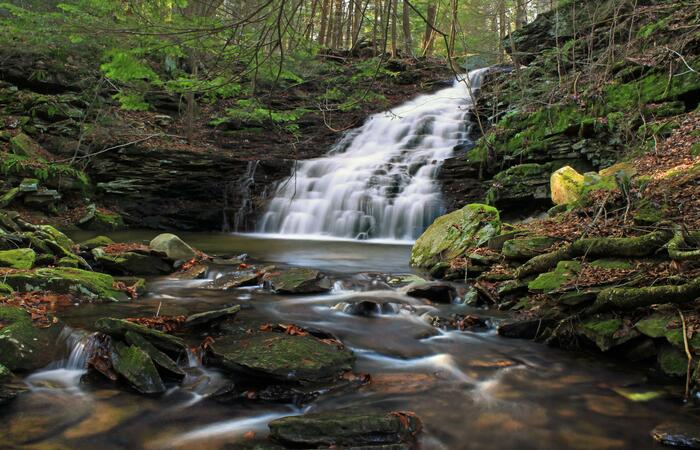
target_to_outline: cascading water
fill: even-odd
[[[28,377],[26,381],[31,388],[38,389],[42,389],[47,386],[58,386],[67,389],[74,389],[78,387],[81,377],[87,372],[88,360],[93,350],[95,342],[95,334],[90,334],[74,330],[66,326],[59,337],[59,341],[65,342],[69,357],[51,364],[44,370],[36,372]]]
[[[302,162],[298,166],[295,174],[280,186],[261,222],[260,232],[290,235],[320,235],[359,239],[373,238],[411,240],[419,236],[432,221],[443,212],[439,187],[435,181],[442,162],[453,155],[454,146],[468,142],[472,124],[468,119],[468,114],[473,106],[473,95],[479,88],[486,69],[480,69],[458,78],[451,87],[429,95],[423,95],[390,111],[374,115],[361,127],[348,133],[325,157]]]

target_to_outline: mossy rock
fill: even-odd
[[[145,338],[140,334],[129,331],[125,332],[125,339],[128,344],[137,347],[146,353],[156,365],[162,369],[166,374],[180,379],[185,377],[185,372],[177,366],[176,362],[167,355],[159,350]]]
[[[0,305],[0,324],[4,325],[0,329],[0,363],[12,371],[31,371],[44,367],[55,359],[59,350],[57,346],[58,338],[63,326],[60,322],[50,324],[48,327],[40,328],[34,326],[29,313],[21,308],[10,306]]]
[[[43,150],[39,144],[30,137],[23,133],[20,133],[10,139],[10,148],[13,153],[19,156],[23,156],[31,158],[40,158]]]
[[[66,256],[59,259],[57,263],[58,268],[59,267],[72,268],[78,268],[82,265],[81,264],[79,260],[75,258]]]
[[[263,280],[269,282],[272,288],[276,293],[283,294],[306,294],[327,292],[331,287],[330,281],[317,270],[304,268],[294,268],[286,270],[266,273]]]
[[[354,356],[349,350],[324,342],[311,336],[295,336],[279,333],[263,333],[250,338],[240,339],[231,336],[219,338],[210,346],[210,352],[222,367],[232,371],[282,381],[313,382],[338,378],[343,372],[353,369]]]
[[[576,261],[559,261],[554,271],[541,274],[534,280],[528,283],[528,287],[531,291],[550,292],[557,290],[564,284],[569,281],[573,280],[580,271],[582,267],[580,263]]]
[[[147,254],[139,252],[126,252],[111,254],[106,253],[103,249],[98,247],[93,249],[91,252],[96,262],[100,264],[107,272],[119,275],[153,275],[166,274],[172,272],[173,268],[170,264],[154,252]]]
[[[492,187],[486,192],[485,201],[488,205],[497,206],[507,206],[520,203],[518,202],[537,200],[535,201],[545,200],[550,197],[549,181],[552,168],[551,164],[526,163],[528,164],[519,164],[497,174],[493,178]]]
[[[36,255],[35,251],[29,248],[20,248],[20,249],[0,251],[0,267],[7,267],[15,269],[31,269],[34,265],[36,259]]]
[[[235,305],[230,307],[222,309],[210,311],[189,315],[184,323],[185,327],[195,327],[210,326],[215,323],[231,318],[236,316],[240,310],[240,305]]]
[[[110,238],[106,236],[97,236],[87,240],[80,243],[79,245],[83,248],[88,250],[92,250],[99,247],[102,247],[114,244],[114,241]]]
[[[33,270],[23,270],[6,274],[4,278],[5,283],[9,285],[15,290],[21,292],[29,292],[39,290],[45,290],[63,294],[72,294],[95,301],[120,301],[126,299],[125,293],[114,288],[114,279],[110,275],[73,268],[40,268]]]
[[[107,212],[98,210],[94,204],[90,204],[87,208],[86,214],[78,220],[77,224],[84,229],[98,231],[115,231],[125,227],[124,221],[121,215],[115,212]]]
[[[669,376],[678,377],[685,376],[687,372],[688,360],[686,354],[682,351],[672,346],[668,345],[661,348],[657,356],[657,361],[662,371]]]
[[[411,265],[415,267],[430,268],[443,261],[448,261],[463,255],[467,249],[483,246],[492,238],[498,235],[501,229],[500,215],[496,208],[481,204],[470,204],[461,209],[437,218],[418,239],[412,248],[411,257]]]
[[[185,350],[185,344],[183,340],[176,336],[135,323],[130,322],[122,319],[108,318],[100,318],[95,323],[96,330],[117,338],[124,338],[127,332],[135,333],[142,336],[159,349],[167,352],[178,353]]]
[[[685,342],[681,323],[678,314],[655,313],[639,321],[635,324],[635,328],[641,333],[652,338],[665,338],[671,344],[680,349],[685,349]],[[700,351],[700,334],[696,333],[688,339],[689,347],[696,351]]]
[[[295,448],[314,448],[340,446],[344,448],[383,448],[388,445],[412,442],[421,430],[422,426],[420,419],[412,413],[392,413],[384,414],[335,411],[299,416],[285,417],[269,423],[270,437],[274,440]]]
[[[579,332],[595,343],[601,351],[605,352],[616,346],[620,345],[631,340],[639,335],[637,331],[629,327],[625,327],[622,319],[616,318],[591,318],[579,324],[578,327]]]
[[[165,392],[166,388],[153,362],[146,352],[134,345],[127,346],[117,340],[113,345],[113,350],[111,355],[112,363],[114,370],[122,376],[139,392],[145,394],[159,394]]]
[[[522,260],[526,260],[547,252],[546,251],[558,241],[556,239],[545,236],[533,236],[531,237],[527,237],[512,239],[507,241],[503,244],[502,253],[507,259]]]
[[[565,166],[552,173],[550,180],[551,201],[556,205],[570,204],[579,201],[583,192],[585,177],[579,173],[573,168],[569,166]]]
[[[20,194],[20,189],[17,187],[10,189],[2,195],[0,197],[0,208],[3,208],[11,204]]]
[[[169,258],[175,261],[179,260],[184,261],[190,260],[196,256],[195,250],[177,236],[170,233],[164,233],[155,237],[149,244],[152,249],[165,253]]]
[[[4,382],[12,377],[12,372],[6,367],[2,364],[0,362],[0,383]]]

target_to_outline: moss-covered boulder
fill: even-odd
[[[20,194],[19,186],[14,188],[10,189],[0,196],[0,208],[3,208],[11,204]]]
[[[327,292],[331,288],[331,284],[327,277],[318,271],[313,269],[303,268],[293,268],[291,269],[269,272],[264,275],[263,280],[268,283],[275,292],[281,294],[306,294]]]
[[[605,352],[616,346],[623,344],[638,336],[638,332],[625,324],[621,318],[603,317],[598,318],[594,317],[583,321],[577,325],[578,332],[593,342],[601,351]]]
[[[45,290],[63,294],[71,294],[94,301],[120,301],[126,299],[126,294],[114,287],[114,278],[110,275],[73,268],[39,268],[34,270],[23,270],[10,272],[4,275],[4,282],[9,285],[15,290],[21,292],[27,292],[39,290]]]
[[[282,418],[272,421],[269,425],[271,439],[292,447],[308,448],[340,446],[347,448],[351,447],[372,448],[372,446],[408,443],[413,441],[422,428],[421,420],[413,413],[396,412],[385,414],[348,412],[337,411]]]
[[[492,186],[486,194],[486,203],[502,209],[523,207],[523,203],[528,204],[547,202],[550,196],[549,192],[550,176],[552,164],[527,163],[514,166],[493,176]]]
[[[165,392],[165,386],[153,362],[146,352],[134,345],[128,346],[118,341],[113,344],[113,350],[111,355],[112,365],[115,371],[122,376],[139,392],[145,394],[157,394]]]
[[[448,261],[463,255],[467,249],[482,246],[500,233],[501,223],[498,210],[491,206],[480,204],[470,204],[461,209],[437,218],[419,238],[413,246],[411,254],[411,265],[415,267],[430,268],[443,261]]]
[[[503,245],[501,253],[508,259],[519,260],[526,260],[547,252],[557,241],[556,239],[545,236],[533,236],[529,237],[516,238],[506,241]]]
[[[80,243],[79,246],[87,250],[92,250],[99,247],[102,247],[114,244],[114,241],[110,238],[106,236],[97,236],[87,240]]]
[[[353,353],[332,343],[324,342],[309,335],[295,336],[281,333],[267,332],[252,337],[241,339],[231,336],[219,338],[209,347],[210,352],[216,362],[223,367],[232,371],[259,377],[283,381],[312,382],[335,379],[344,372],[351,369],[354,359]]]
[[[109,335],[120,339],[124,338],[127,332],[135,333],[142,336],[159,349],[167,352],[178,353],[185,350],[185,344],[182,339],[164,332],[122,319],[110,318],[97,319],[95,323],[96,330]]]
[[[115,231],[124,228],[125,226],[124,220],[121,215],[115,212],[97,209],[95,205],[91,204],[87,208],[85,215],[78,220],[78,225],[83,229],[97,231]]]
[[[584,182],[584,176],[578,172],[573,168],[569,166],[565,166],[553,172],[550,178],[551,201],[557,205],[573,203],[579,200],[583,192]]]
[[[13,153],[19,156],[23,156],[33,158],[40,158],[43,152],[43,150],[39,144],[30,137],[23,133],[20,133],[10,139],[10,148]]]
[[[10,294],[15,291],[14,290],[11,286],[5,283],[1,282],[0,283],[0,297],[4,295]]]
[[[20,248],[20,249],[0,251],[0,267],[7,267],[17,269],[31,269],[35,263],[36,257],[35,251],[29,248]]]
[[[169,233],[165,233],[157,236],[150,242],[149,246],[155,250],[165,253],[170,259],[175,261],[182,260],[189,260],[195,257],[196,253],[192,247],[191,247],[176,235]]]
[[[114,253],[108,253],[102,248],[98,247],[93,249],[91,253],[96,262],[107,272],[118,275],[156,275],[170,273],[173,269],[170,263],[166,262],[157,252],[152,252],[130,251]]]
[[[688,360],[686,354],[679,349],[669,345],[666,345],[661,348],[658,353],[657,358],[658,365],[665,374],[674,377],[681,377],[686,375],[688,366]]]
[[[185,378],[185,372],[177,366],[176,362],[163,352],[159,350],[144,337],[140,334],[131,331],[127,331],[124,336],[126,341],[129,345],[136,346],[148,355],[156,366],[168,375],[172,377],[181,378]]]
[[[57,358],[58,352],[57,341],[63,326],[60,322],[53,323],[46,327],[40,328],[33,325],[30,314],[21,308],[10,306],[0,305],[0,355],[0,363],[12,371],[32,371],[45,366]]]
[[[573,280],[580,271],[582,267],[580,263],[576,261],[560,261],[553,271],[541,274],[535,279],[528,283],[528,290],[540,292],[551,292],[556,290],[566,283]]]

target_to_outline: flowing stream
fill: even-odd
[[[402,288],[393,288],[382,281],[386,275],[411,273],[408,265],[409,245],[368,243],[360,241],[297,241],[235,235],[181,233],[185,240],[211,254],[249,253],[257,262],[315,267],[326,272],[337,281],[329,294],[300,296],[276,296],[260,286],[225,291],[202,288],[211,279],[234,269],[222,265],[211,268],[207,280],[182,281],[167,277],[149,279],[149,293],[135,302],[65,307],[57,313],[72,329],[64,334],[67,351],[60,361],[25,378],[30,389],[1,411],[3,423],[0,434],[1,448],[72,449],[244,449],[251,438],[264,439],[268,423],[278,417],[350,408],[359,411],[414,410],[426,425],[419,442],[422,450],[627,449],[656,448],[648,432],[663,420],[695,417],[697,413],[668,394],[681,394],[677,388],[651,383],[641,369],[611,361],[563,352],[532,342],[499,338],[493,330],[437,332],[420,318],[424,314],[477,314],[494,324],[503,318],[498,311],[477,310],[463,305],[435,305],[405,295]],[[302,405],[236,399],[222,402],[208,397],[230,381],[225,373],[201,366],[198,354],[183,355],[178,364],[188,373],[184,383],[170,386],[166,394],[156,397],[142,396],[85,373],[85,356],[91,341],[90,329],[96,318],[107,316],[122,317],[189,314],[232,305],[241,304],[248,318],[256,323],[292,323],[335,333],[357,356],[354,371],[371,374],[372,382],[364,387],[323,394],[316,401]],[[388,305],[368,316],[349,315],[343,306],[365,299]],[[116,233],[117,240],[136,241],[153,237],[153,232]]]
[[[288,235],[332,236],[355,239],[377,238],[382,239],[412,240],[418,237],[433,220],[443,212],[439,187],[435,179],[443,161],[452,156],[454,147],[469,140],[470,131],[473,126],[468,115],[473,105],[472,101],[482,82],[486,69],[479,69],[456,79],[453,86],[429,95],[420,96],[392,110],[371,116],[362,127],[351,131],[324,157],[299,163],[293,175],[279,187],[261,222],[260,232]]]

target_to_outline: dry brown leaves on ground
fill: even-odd
[[[148,246],[143,244],[137,243],[115,243],[103,247],[104,252],[108,254],[116,254],[128,252],[134,252],[149,253],[152,249]]]
[[[49,314],[59,307],[71,305],[77,301],[74,296],[67,294],[58,294],[50,292],[40,291],[22,293],[16,292],[6,297],[0,298],[0,304],[22,308],[30,314],[33,324],[38,327],[47,327],[56,322],[57,318]]]
[[[151,317],[127,318],[126,320],[130,322],[139,324],[160,331],[168,333],[178,330],[186,320],[186,316],[182,315],[176,316],[165,316]]]

